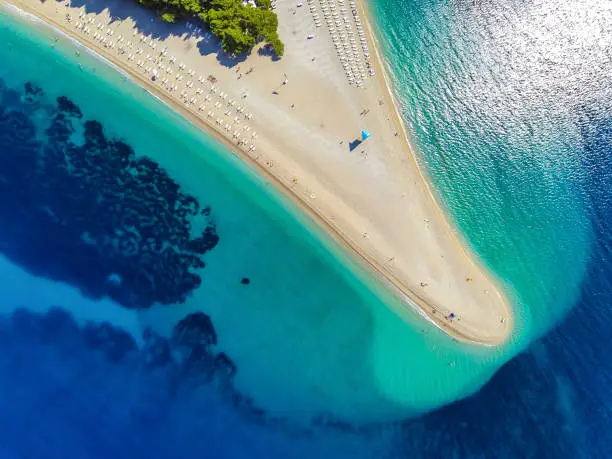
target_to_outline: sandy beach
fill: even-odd
[[[10,0],[12,4],[35,15],[74,38],[127,72],[135,81],[224,144],[290,197],[338,242],[365,262],[371,271],[404,298],[405,309],[396,311],[400,315],[421,312],[455,339],[483,345],[499,345],[509,337],[513,323],[510,305],[499,285],[482,266],[441,210],[415,157],[387,84],[363,3],[312,0],[300,6],[293,0],[276,0],[280,36],[285,44],[285,57],[276,61],[257,47],[249,57],[237,62],[226,57],[201,24],[165,24],[134,2],[115,0],[96,0],[70,5],[66,2],[30,0]],[[372,136],[359,144],[362,130],[367,130]],[[364,42],[358,32],[364,30]],[[366,64],[369,58],[372,72]]]

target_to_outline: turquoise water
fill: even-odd
[[[163,246],[177,226],[186,225],[191,231],[213,230],[217,241],[200,256],[205,268],[197,261],[175,273],[171,273],[178,261],[162,261],[159,268],[180,280],[180,288],[151,272],[132,279],[126,264],[136,256],[129,251],[109,260],[75,249],[74,262],[51,275],[47,266],[56,264],[58,254],[32,259],[6,251],[9,260],[47,282],[52,300],[28,297],[38,310],[62,304],[62,294],[57,293],[58,284],[81,290],[83,306],[75,299],[67,310],[82,320],[105,320],[130,331],[137,341],[148,326],[163,336],[169,336],[177,322],[195,311],[206,313],[212,320],[218,339],[218,350],[224,352],[238,368],[232,382],[237,391],[271,416],[302,422],[322,416],[357,423],[406,418],[475,391],[518,346],[520,335],[509,349],[492,349],[459,345],[415,315],[401,321],[388,307],[395,299],[381,289],[294,208],[220,146],[117,72],[83,51],[76,57],[73,43],[62,37],[55,43],[52,31],[39,27],[36,37],[18,21],[4,21],[1,33],[6,43],[2,77],[9,89],[21,93],[27,82],[43,90],[39,107],[22,108],[35,126],[41,149],[53,139],[54,122],[63,126],[65,114],[53,107],[55,98],[65,96],[82,111],[82,118],[70,119],[68,129],[75,132],[51,147],[61,162],[65,162],[71,184],[70,166],[84,156],[111,158],[118,154],[108,142],[118,138],[140,155],[152,159],[186,194],[210,209],[210,219],[195,215],[182,221],[158,220],[158,245]],[[112,212],[126,215],[107,223],[95,213],[80,223],[81,239],[96,239],[99,245],[111,236],[119,238],[112,244],[134,244],[131,233],[153,217],[147,215],[140,224],[133,221],[141,210],[121,207],[120,200]],[[80,212],[70,207],[98,205],[109,195],[119,194],[132,177],[121,178],[117,190],[106,192],[115,176],[122,177],[127,169],[110,162],[106,175],[81,183],[89,169],[79,172],[75,191],[52,188],[46,192],[60,196],[82,193],[83,186],[102,187],[90,205],[77,200],[62,210],[62,200],[43,206],[68,215]],[[170,201],[159,203],[159,184],[150,193],[135,188],[143,208],[171,206]],[[107,278],[116,274],[116,266],[125,267],[119,276],[130,278],[120,292],[114,294]],[[98,121],[104,139],[85,142],[88,120]],[[12,286],[14,303],[21,306],[30,276]],[[83,270],[96,262],[104,265],[83,279],[67,272]],[[102,298],[108,296],[115,304],[101,307],[88,302],[91,292]],[[147,301],[134,300],[127,284],[130,280]],[[183,285],[182,277],[196,271],[194,285]],[[147,256],[134,266],[156,262]],[[91,167],[98,173],[99,165],[92,159]],[[247,286],[240,283],[244,276],[251,280]],[[129,190],[121,200],[131,202]],[[24,240],[44,236],[33,233]],[[151,281],[155,289],[142,286]],[[130,306],[128,314],[121,307]]]
[[[519,321],[510,344],[494,349],[458,345],[418,318],[398,319],[387,306],[394,301],[266,184],[215,143],[116,72],[82,52],[77,58],[73,44],[41,27],[32,29],[1,11],[0,126],[0,264],[4,314],[0,314],[0,392],[15,394],[0,409],[0,452],[9,457],[81,457],[351,457],[568,457],[609,457],[610,378],[612,362],[608,355],[611,233],[610,131],[612,7],[606,2],[454,2],[386,0],[372,6],[393,83],[414,144],[445,206],[476,250],[510,289]],[[557,323],[558,328],[501,369],[477,395],[409,421],[389,424],[463,397],[479,389],[501,365]],[[346,423],[302,430],[294,426],[322,415]],[[349,424],[378,422],[369,429],[351,430]]]
[[[608,60],[604,44],[610,41],[604,30],[610,9],[606,2],[494,2],[488,5],[455,1],[386,1],[372,4],[379,31],[379,38],[408,130],[419,152],[419,159],[431,176],[441,200],[472,245],[494,272],[508,284],[518,297],[517,313],[522,319],[521,339],[532,340],[555,325],[576,302],[590,256],[593,239],[588,209],[590,201],[584,190],[589,177],[582,165],[582,137],[575,107],[593,99],[602,103],[609,88],[609,79],[602,64]],[[594,66],[592,72],[584,72],[585,61]],[[404,18],[400,23],[391,19],[398,13]]]

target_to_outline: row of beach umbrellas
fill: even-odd
[[[169,55],[167,47],[157,52],[159,42],[153,38],[141,34],[134,30],[130,39],[121,35],[115,36],[115,32],[106,24],[98,22],[81,11],[78,21],[74,25],[76,29],[91,37],[107,48],[114,49],[130,63],[143,72],[151,75],[152,80],[159,84],[165,90],[171,93],[179,92],[179,84],[185,87],[178,95],[186,108],[204,112],[209,105],[214,110],[208,110],[207,116],[215,121],[216,125],[232,134],[232,138],[243,148],[252,152],[256,150],[255,143],[257,136],[247,124],[241,125],[243,119],[249,121],[253,120],[253,114],[248,112],[225,92],[219,91],[216,85],[209,83],[209,79],[200,75],[196,80],[196,72],[182,63],[176,65],[176,57]],[[217,117],[215,111],[222,111],[224,117]],[[71,16],[66,14],[66,21],[71,22]],[[151,51],[145,55],[146,47]]]
[[[328,25],[333,44],[343,67],[349,83],[362,87],[366,78],[366,69],[372,77],[374,73],[372,68],[366,34],[358,12],[356,2],[351,0],[350,4],[351,14],[349,14],[344,0],[323,0],[319,0],[324,17]],[[312,4],[313,0],[308,0],[316,24],[318,17],[316,10]]]

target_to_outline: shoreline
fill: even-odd
[[[372,24],[375,20],[368,4],[368,0],[356,0],[358,7],[364,18],[364,22],[368,37],[372,45],[375,54],[374,65],[383,78],[387,96],[393,107],[393,114],[397,122],[401,127],[401,132],[408,147],[409,155],[420,175],[421,179],[434,203],[436,209],[447,224],[446,229],[452,236],[456,243],[457,249],[463,251],[476,268],[484,272],[494,286],[498,295],[507,308],[506,318],[510,323],[510,332],[514,324],[512,309],[509,305],[508,293],[504,287],[502,282],[491,269],[489,269],[471,247],[463,233],[457,230],[448,210],[444,208],[439,197],[431,185],[432,182],[425,167],[420,164],[409,136],[409,132],[399,110],[399,104],[394,93],[394,89],[383,60],[380,48],[381,47]],[[424,310],[419,307],[419,312],[423,312],[425,317],[439,328],[445,331],[444,327],[440,327],[436,320]]]
[[[389,103],[393,106],[392,115],[395,123],[399,125],[404,141],[410,150],[409,155],[427,191],[439,217],[446,222],[445,228],[456,249],[461,251],[471,263],[474,269],[481,271],[493,287],[502,307],[502,321],[504,333],[494,337],[478,336],[460,327],[456,323],[442,318],[437,312],[444,309],[431,304],[413,289],[403,283],[377,260],[365,251],[345,232],[318,209],[309,204],[308,200],[301,196],[292,185],[279,174],[275,174],[271,167],[266,167],[250,155],[234,145],[223,130],[206,121],[192,110],[183,106],[142,75],[132,70],[94,41],[78,35],[70,28],[19,0],[4,3],[25,11],[75,41],[106,61],[126,75],[137,84],[195,126],[211,136],[254,170],[294,204],[350,256],[366,272],[373,274],[376,279],[382,282],[411,308],[450,336],[460,341],[476,344],[493,346],[505,342],[512,329],[512,313],[499,282],[495,281],[493,273],[489,272],[453,227],[432,191],[425,172],[419,165],[409,141],[407,132],[398,110],[385,68],[380,56],[375,34],[371,27],[367,6],[361,0],[358,4],[365,21],[368,39],[374,50],[373,66],[382,76],[386,89],[383,91]],[[395,312],[402,314],[406,312],[394,308]]]

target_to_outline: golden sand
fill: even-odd
[[[511,309],[501,289],[443,214],[415,157],[388,85],[363,4],[357,4],[375,76],[367,73],[361,87],[349,83],[331,36],[335,21],[330,28],[323,17],[321,0],[298,7],[281,0],[277,9],[280,37],[285,43],[285,57],[276,61],[255,51],[245,61],[230,65],[218,56],[215,38],[204,39],[205,30],[195,32],[193,27],[163,24],[135,3],[116,0],[105,1],[107,8],[97,14],[84,7],[72,7],[65,3],[11,0],[14,5],[35,15],[74,38],[127,72],[131,78],[224,144],[286,194],[347,250],[352,252],[404,299],[405,308],[396,311],[399,315],[422,313],[455,339],[479,344],[498,345],[508,337],[513,325]],[[340,23],[347,36],[355,36],[363,68],[363,51],[348,4],[349,30],[342,18]],[[372,136],[350,151],[349,144],[360,138],[361,129],[366,129]],[[159,56],[162,49],[168,50],[160,64],[149,60]],[[162,69],[153,81],[151,68]],[[317,14],[322,25],[317,27],[313,18]],[[212,75],[217,81],[213,84],[207,78]],[[128,19],[111,21],[111,16]],[[171,55],[177,60],[170,65]]]

